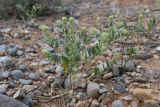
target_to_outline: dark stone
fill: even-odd
[[[145,60],[152,58],[153,55],[147,52],[141,52],[136,55],[136,59]]]
[[[5,88],[0,88],[0,94],[5,94],[7,92]]]
[[[23,103],[28,106],[31,107],[33,106],[33,102],[32,98],[27,96],[27,97],[24,98]]]
[[[10,97],[0,94],[0,107],[28,107],[28,106]]]
[[[31,73],[28,75],[29,79],[36,81],[40,79],[40,75],[37,73]]]
[[[19,78],[19,82],[24,85],[28,85],[32,83],[32,80],[20,79]]]
[[[24,77],[24,73],[20,70],[15,70],[11,72],[11,77],[16,80],[22,79]]]
[[[27,66],[26,64],[20,64],[18,68],[18,69],[23,71],[26,70]]]
[[[7,87],[11,88],[15,88],[16,87],[16,83],[13,81],[9,81],[9,86]]]

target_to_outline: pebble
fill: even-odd
[[[87,88],[87,93],[89,97],[94,98],[98,98],[100,96],[99,92],[100,88],[99,84],[93,82],[89,82],[91,83],[88,83]]]
[[[126,95],[128,96],[124,96],[122,99],[126,101],[130,101],[134,98],[130,95]]]
[[[19,78],[19,82],[24,85],[28,85],[32,84],[32,80],[20,79]]]
[[[11,72],[11,77],[16,80],[22,79],[24,77],[24,73],[20,70],[15,70]]]
[[[160,107],[160,106],[157,101],[151,100],[147,100],[145,101],[144,102],[144,107]]]
[[[33,106],[33,102],[32,98],[27,96],[27,98],[26,96],[23,100],[23,103],[28,106],[31,107]]]
[[[0,55],[4,54],[7,50],[7,46],[5,45],[0,45]]]
[[[28,75],[29,79],[36,81],[38,81],[40,79],[40,75],[37,73],[31,73]]]
[[[157,48],[156,46],[156,51],[160,52],[160,46],[158,46]]]
[[[142,89],[142,88],[135,88],[135,89],[130,89],[129,92],[131,92],[135,98],[136,97],[137,99],[141,101],[142,100],[146,99],[146,100],[151,100],[154,99],[156,96],[155,96],[152,93],[154,93],[154,90],[151,90],[151,89]],[[157,91],[155,91],[155,93],[157,93]],[[160,92],[159,92],[160,93]],[[157,96],[158,96],[158,95]]]
[[[120,76],[120,72],[119,67],[118,65],[113,65],[112,70],[112,72],[113,76],[117,77]]]
[[[2,67],[9,68],[13,65],[12,59],[10,57],[6,56],[2,57],[0,57],[0,63],[4,66]]]
[[[24,85],[22,89],[27,92],[30,92],[36,88],[38,87],[34,85]]]
[[[58,65],[57,64],[55,71],[58,75],[59,76],[63,75],[64,73],[64,68]]]
[[[26,70],[27,66],[26,64],[20,64],[18,68],[19,70],[24,71]]]
[[[147,52],[140,52],[136,55],[136,59],[145,60],[150,59],[152,56],[153,55]]]
[[[0,29],[0,32],[3,33],[8,33],[12,30],[8,27],[6,28]]]
[[[115,87],[114,88],[115,90],[121,93],[125,93],[126,91],[126,89],[124,85],[116,83]]]
[[[15,99],[20,99],[24,98],[25,95],[23,91],[19,90],[13,95],[14,100]]]
[[[16,56],[17,55],[18,47],[16,45],[12,45],[8,47],[8,54],[12,56]]]
[[[9,83],[9,88],[15,88],[16,87],[16,83],[13,81],[9,81],[8,85]]]
[[[112,73],[113,72],[109,73],[103,75],[103,79],[106,80],[110,79],[113,75]]]
[[[3,79],[7,79],[9,77],[10,73],[11,72],[6,71],[4,73],[3,71],[0,75],[1,75]]]
[[[115,100],[117,101],[112,102],[112,107],[125,107],[123,103],[119,100]]]
[[[5,88],[0,88],[0,94],[5,94],[7,91]]]

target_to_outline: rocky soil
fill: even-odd
[[[138,52],[136,59],[129,61],[124,69],[126,73],[120,74],[120,60],[112,67],[112,71],[108,73],[103,73],[96,76],[90,76],[90,73],[87,67],[94,66],[94,62],[89,64],[85,65],[83,70],[78,72],[72,79],[72,89],[68,89],[71,85],[69,81],[69,77],[65,76],[63,67],[59,65],[54,65],[42,55],[42,51],[47,50],[54,53],[54,48],[49,47],[44,40],[41,30],[39,29],[40,25],[45,24],[49,25],[53,29],[52,33],[55,34],[54,25],[54,21],[67,13],[72,16],[74,16],[81,25],[90,27],[95,25],[96,17],[99,16],[102,21],[108,16],[115,13],[117,10],[122,12],[130,23],[135,21],[136,13],[141,9],[150,15],[153,14],[152,9],[154,9],[154,0],[137,0],[133,1],[127,0],[113,0],[112,2],[109,0],[101,0],[103,1],[95,0],[86,0],[83,2],[77,2],[77,4],[72,5],[63,12],[63,9],[61,10],[62,14],[48,17],[41,17],[30,21],[8,20],[0,20],[0,91],[0,107],[160,107],[160,32],[156,32],[148,37],[141,37],[136,42],[137,44],[125,44],[136,48]],[[111,48],[107,50],[107,55],[103,59],[107,60],[112,57],[114,52],[117,52],[122,50],[120,43],[115,43]],[[159,30],[159,25],[155,28]],[[99,62],[102,59],[98,59]],[[134,42],[136,41],[129,41]]]

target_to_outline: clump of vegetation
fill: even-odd
[[[48,9],[50,5],[56,6],[57,5],[61,5],[63,1],[64,0],[0,0],[0,17],[15,16],[19,18],[25,19],[23,18],[30,18],[28,19],[33,18],[38,16],[43,14],[42,13]]]
[[[52,37],[49,32],[49,28],[46,26],[42,26],[42,30],[44,35],[45,35],[47,41],[50,46],[55,48],[56,49],[56,53],[55,54],[51,54],[48,52],[44,52],[44,53],[50,60],[54,62],[54,64],[61,64],[70,75],[71,76],[77,69],[80,65],[96,57],[97,56],[102,55],[106,48],[106,45],[112,41],[113,37],[110,38],[110,37],[109,33],[105,32],[101,34],[100,34],[99,30],[95,28],[88,30],[86,29],[88,28],[81,27],[83,28],[79,28],[76,26],[75,19],[71,17],[72,18],[67,19],[66,17],[63,17],[62,20],[58,20],[57,23],[57,29],[59,29],[59,31],[58,35],[55,36],[57,37]]]
[[[58,64],[62,65],[70,76],[71,77],[74,73],[78,71],[78,67],[86,63],[86,62],[90,62],[91,60],[96,58],[105,54],[107,48],[108,48],[119,38],[124,38],[124,40],[122,44],[122,48],[123,48],[122,52],[118,53],[115,54],[116,57],[112,59],[109,63],[108,61],[102,63],[98,65],[95,65],[93,75],[98,74],[108,70],[108,69],[116,62],[114,61],[119,59],[123,62],[121,64],[122,72],[126,65],[129,60],[133,60],[135,58],[136,54],[136,49],[132,47],[129,47],[126,51],[125,48],[125,43],[135,35],[140,34],[138,35],[142,34],[142,32],[146,31],[150,34],[156,23],[155,19],[150,20],[147,27],[146,28],[143,24],[143,16],[144,15],[140,14],[137,19],[137,24],[134,26],[127,25],[127,23],[123,20],[118,23],[115,23],[113,15],[108,18],[108,27],[100,30],[96,28],[88,29],[84,27],[79,27],[76,22],[76,20],[72,17],[68,18],[64,17],[56,22],[56,30],[58,31],[56,35],[52,36],[50,33],[49,27],[44,25],[41,28],[46,39],[46,40],[51,47],[55,48],[56,52],[54,54],[47,51],[44,51],[45,56],[51,60],[54,64]],[[127,53],[128,57],[129,58],[124,58],[124,57]],[[119,57],[116,56],[119,55]]]

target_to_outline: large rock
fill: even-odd
[[[14,99],[7,96],[3,95],[0,94],[0,107],[29,107],[20,102]]]
[[[100,96],[99,89],[100,91],[100,87],[99,84],[93,82],[89,82],[91,83],[88,83],[87,88],[87,93],[89,97],[94,98],[98,98]]]

